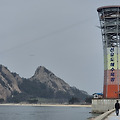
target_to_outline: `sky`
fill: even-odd
[[[8,68],[12,72],[18,73],[21,77],[28,78],[34,75],[35,71],[38,66],[43,66],[54,73],[58,77],[62,79],[71,86],[74,86],[79,89],[88,92],[88,94],[92,94],[96,92],[103,92],[104,68],[102,39],[101,30],[96,26],[100,26],[97,10],[98,7],[110,5],[120,5],[120,0],[0,0],[0,63]]]

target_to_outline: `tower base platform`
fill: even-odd
[[[120,102],[120,99],[96,99],[92,99],[92,112],[95,113],[103,113],[112,109],[114,109],[115,104],[116,102],[116,100],[119,100]]]

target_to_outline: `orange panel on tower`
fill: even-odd
[[[101,32],[102,36],[103,47],[104,55],[104,80],[103,93],[103,97],[106,98],[120,98],[120,6],[104,6],[97,9],[99,17],[100,23]]]

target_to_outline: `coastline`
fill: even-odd
[[[20,103],[19,104],[13,103],[3,103],[5,104],[0,104],[0,106],[48,106],[49,108],[49,106],[53,107],[51,106],[55,107],[53,106],[58,107],[91,107],[91,105],[83,105],[75,104],[71,105],[67,104],[34,104]]]

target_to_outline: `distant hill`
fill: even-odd
[[[89,97],[88,93],[82,90],[80,90],[67,84],[66,82],[54,75],[54,73],[53,73],[44,67],[43,66],[39,66],[32,77],[28,79],[24,78],[21,78],[17,73],[13,73],[8,70],[6,66],[0,65],[0,99],[4,99],[4,101],[9,102],[20,102],[27,101],[31,99],[51,99],[62,100],[66,101],[73,97],[77,97],[80,101],[84,101],[85,99],[85,98]]]

